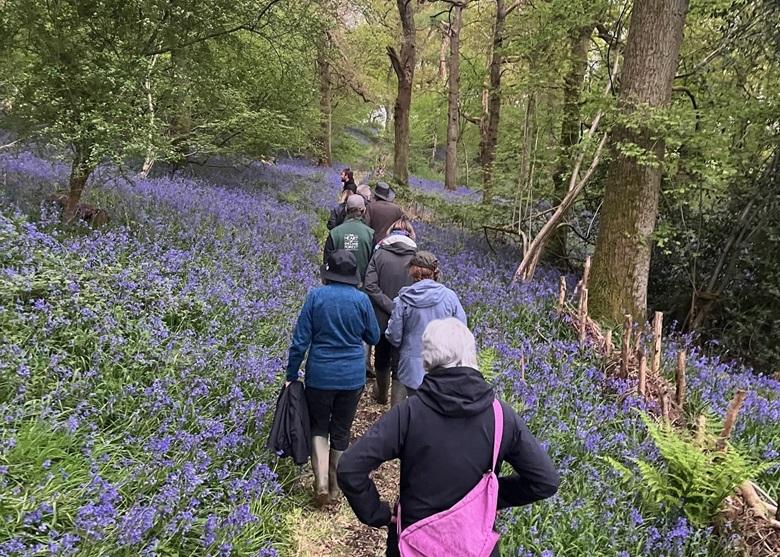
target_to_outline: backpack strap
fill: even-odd
[[[503,435],[503,409],[498,399],[494,399],[493,403],[494,425],[494,437],[493,448],[492,469],[493,473],[497,473],[496,468],[501,443]]]

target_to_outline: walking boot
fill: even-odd
[[[314,504],[316,508],[322,508],[328,503],[329,497],[329,443],[327,437],[317,436],[312,436],[312,449],[311,462],[314,475]]]
[[[338,451],[331,448],[329,458],[329,471],[328,475],[329,495],[330,504],[335,504],[339,502],[341,494],[341,491],[338,486],[337,477],[337,470],[339,461],[344,451]]]
[[[390,369],[384,370],[376,369],[376,379],[373,390],[373,398],[378,404],[385,405],[388,401],[388,392],[390,385]]]
[[[391,406],[394,406],[407,398],[406,388],[398,379],[393,379],[391,389]]]
[[[373,353],[375,348],[371,345],[364,344],[365,348],[365,353],[366,357],[365,359],[366,375],[367,379],[372,379],[376,377]]]

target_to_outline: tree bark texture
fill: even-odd
[[[329,40],[326,36],[318,52],[317,66],[319,81],[320,105],[320,120],[321,128],[319,165],[328,167],[332,166],[332,84],[330,63],[328,55],[328,50]]]
[[[563,101],[563,115],[560,140],[561,152],[559,161],[553,177],[556,202],[560,203],[567,193],[568,185],[567,174],[572,167],[574,149],[580,140],[580,129],[581,125],[580,102],[584,79],[587,68],[587,61],[588,49],[594,25],[586,25],[573,30],[569,36],[570,64],[564,80]],[[547,258],[559,266],[566,267],[568,255],[567,242],[567,228],[564,226],[556,228],[547,245]]]
[[[450,46],[449,30],[446,25],[442,24],[440,28],[442,35],[442,40],[439,53],[439,78],[443,83],[447,81],[448,75],[447,60],[447,56]]]
[[[388,47],[387,51],[398,80],[398,87],[393,116],[394,126],[394,160],[393,171],[394,177],[399,183],[408,184],[410,151],[410,125],[409,121],[414,73],[416,61],[416,28],[414,20],[414,4],[412,0],[397,0],[397,5],[402,26],[403,36],[400,54],[392,47]]]
[[[661,166],[643,164],[635,158],[621,154],[618,147],[622,143],[632,143],[652,154],[660,163],[664,155],[664,141],[647,128],[630,129],[618,125],[612,135],[612,160],[607,171],[604,200],[593,264],[593,278],[590,293],[591,308],[595,318],[617,322],[628,312],[637,320],[645,320],[648,278],[652,236],[656,222],[661,176]],[[619,96],[620,109],[628,116],[638,104],[652,108],[668,106],[671,98],[673,78],[676,72],[689,0],[644,0],[633,5]]]
[[[90,175],[94,169],[94,165],[90,161],[91,149],[88,145],[82,144],[76,144],[69,182],[69,189],[62,217],[62,221],[67,224],[72,222],[77,217],[79,203],[85,186]]]
[[[493,37],[488,70],[489,74],[486,95],[486,100],[480,125],[480,152],[479,156],[482,175],[483,193],[482,203],[488,205],[492,202],[493,192],[493,180],[496,146],[497,146],[501,104],[501,85],[502,65],[504,60],[503,49],[503,42],[506,20],[508,13],[504,0],[496,0],[496,13],[493,30]]]
[[[457,189],[457,176],[458,172],[457,161],[457,145],[460,134],[460,123],[459,96],[460,74],[459,68],[460,56],[460,32],[462,21],[462,15],[463,5],[459,4],[453,6],[451,13],[451,19],[449,27],[449,38],[450,48],[449,65],[448,112],[447,139],[445,161],[445,189],[451,191]]]

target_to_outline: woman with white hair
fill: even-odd
[[[418,522],[451,512],[490,472],[499,471],[504,460],[514,468],[514,474],[499,477],[496,509],[525,505],[551,496],[558,490],[559,476],[551,460],[511,406],[503,402],[495,404],[495,392],[478,371],[475,340],[468,328],[457,318],[432,321],[426,328],[422,340],[422,357],[426,374],[417,395],[395,406],[343,455],[338,468],[339,485],[359,520],[373,527],[389,526],[387,556],[399,555],[399,534]],[[400,458],[400,496],[397,507],[381,499],[370,474],[384,462]],[[467,555],[460,547],[464,540],[451,536],[440,543],[438,554]],[[492,530],[495,513],[489,507],[485,512],[486,525]],[[494,535],[491,555],[499,556],[498,535]],[[500,415],[502,428],[495,427]],[[400,507],[400,524],[395,523]]]

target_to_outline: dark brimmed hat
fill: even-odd
[[[321,274],[322,278],[332,282],[342,283],[356,286],[360,284],[360,277],[358,273],[356,258],[354,254],[350,251],[341,249],[333,251],[329,256],[326,264],[321,267]]]
[[[409,262],[409,266],[414,266],[431,270],[432,271],[439,271],[439,262],[435,255],[431,252],[422,250],[417,252],[411,259]]]
[[[383,182],[378,182],[374,189],[374,194],[376,198],[384,200],[390,202],[394,200],[396,195],[392,189],[387,183]]]

